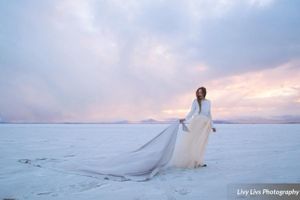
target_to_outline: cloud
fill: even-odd
[[[126,118],[134,120],[149,117],[164,118],[175,113],[182,114],[193,95],[198,85],[203,85],[237,75],[270,69],[299,59],[299,15],[297,1],[278,1],[262,0],[236,1],[222,0],[210,1],[206,0],[200,1],[193,0],[185,1],[129,1],[125,2],[117,0],[110,1],[82,0],[56,1],[0,2],[0,94],[4,97],[0,101],[0,115],[3,120],[12,121],[93,121],[122,119]],[[224,109],[228,104],[218,104]]]
[[[299,12],[293,8],[299,7],[298,3],[294,1],[289,3],[280,1],[276,1],[270,6],[262,8],[250,7],[244,4],[235,5],[235,9],[230,11],[218,18],[213,17],[202,20],[201,26],[193,30],[198,33],[188,42],[186,42],[182,49],[189,51],[190,60],[202,60],[205,64],[210,66],[215,73],[213,75],[227,75],[255,70],[263,68],[271,68],[278,65],[299,57],[299,38],[300,30],[298,24],[298,20],[300,17]]]
[[[297,77],[300,75],[300,63],[298,59],[278,66],[274,68],[266,69],[240,74],[209,82],[208,85],[212,92],[210,96],[214,101],[215,111],[214,109],[215,114],[221,118],[234,118],[249,116],[269,117],[281,115],[284,113],[291,115],[300,115],[299,109],[300,107],[299,101],[300,95],[300,85]]]
[[[264,69],[251,72],[243,73],[217,79],[206,82],[204,86],[207,88],[207,98],[211,100],[212,104],[212,114],[215,119],[237,119],[245,117],[274,117],[282,115],[300,116],[300,85],[298,80],[300,76],[300,60],[295,60],[269,69]],[[184,94],[170,105],[165,107],[161,112],[163,113],[166,118],[176,115],[184,117],[188,112],[194,97],[194,91]]]

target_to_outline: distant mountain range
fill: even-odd
[[[212,121],[217,124],[265,124],[271,123],[272,124],[280,123],[287,124],[300,123],[300,116],[290,115],[284,115],[280,116],[274,116],[266,118],[262,117],[244,117],[228,119],[218,119]],[[130,121],[126,120],[113,122],[110,123],[169,123],[178,120],[178,118],[170,118],[163,120],[157,120],[151,118],[138,121]]]
[[[290,115],[285,115],[281,116],[274,116],[266,118],[262,117],[244,117],[228,119],[217,119],[212,121],[217,124],[244,124],[242,123],[249,124],[258,124],[275,123],[273,124],[280,123],[287,124],[300,123],[300,116]],[[151,123],[149,124],[156,123],[169,123],[178,120],[178,118],[170,118],[163,120],[158,120],[150,118],[138,121],[130,121],[126,120],[120,121],[110,122],[113,123]]]
[[[266,118],[262,117],[243,117],[228,119],[224,120],[220,119],[213,120],[215,124],[279,124],[296,124],[300,123],[300,115],[284,115],[280,116],[274,116]],[[126,120],[122,120],[106,122],[90,122],[92,123],[86,122],[57,122],[60,124],[155,124],[170,123],[175,121],[179,119],[177,118],[170,118],[163,120],[158,120],[150,118],[148,119],[134,121]],[[0,121],[0,123],[29,123],[27,122],[12,122]],[[34,124],[36,123],[39,124],[48,123],[46,122],[29,122]]]

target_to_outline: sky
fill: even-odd
[[[42,0],[0,0],[0,121],[15,122],[90,122],[128,120],[134,121],[151,118],[159,120],[185,117],[191,106],[197,88],[203,86],[207,88],[207,97],[211,102],[213,119],[232,119],[248,117],[274,118],[284,116],[300,116],[300,1],[288,0],[176,0],[169,1],[157,0]]]

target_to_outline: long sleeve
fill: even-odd
[[[186,121],[190,120],[194,113],[196,109],[195,99],[192,103],[189,113],[186,115],[185,119]]]
[[[211,120],[211,127],[214,128],[215,128],[212,118],[211,109],[211,102],[209,102],[209,116]]]

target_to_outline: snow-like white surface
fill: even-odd
[[[184,199],[188,200],[199,199],[226,199],[227,193],[227,184],[232,183],[300,183],[300,124],[261,124],[257,125],[225,124],[216,124],[217,132],[210,135],[205,157],[208,167],[195,169],[172,169],[162,172],[149,181],[145,182],[135,182],[129,181],[119,182],[76,175],[36,167],[18,162],[21,159],[53,161],[74,158],[79,160],[102,155],[111,155],[125,151],[134,150],[152,138],[169,124],[69,124],[1,124],[0,129],[0,199],[8,198],[19,199],[99,199],[103,200],[114,199],[136,200],[159,199]]]

